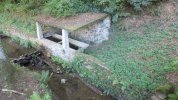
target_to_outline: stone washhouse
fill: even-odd
[[[89,45],[93,45],[101,43],[105,40],[108,40],[109,34],[109,30],[111,23],[110,17],[106,14],[102,13],[98,14],[99,13],[83,13],[76,16],[69,17],[63,18],[55,18],[47,16],[43,16],[43,15],[35,17],[36,24],[38,41],[39,41],[40,45],[42,45],[54,56],[58,56],[65,60],[69,60],[73,58],[75,56],[76,52],[80,51],[81,52],[85,50]],[[50,26],[56,28],[56,31],[52,31],[47,33],[43,33],[43,26],[45,25]]]

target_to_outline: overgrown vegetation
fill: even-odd
[[[50,78],[52,77],[53,73],[49,74],[51,73],[48,71],[42,71],[41,73],[35,72],[32,73],[32,75],[35,79],[39,81],[40,85],[45,89],[45,94],[43,96],[39,96],[41,95],[37,92],[33,92],[33,94],[31,95],[29,100],[52,100],[51,93],[51,92],[48,88],[48,84],[47,84]]]
[[[132,5],[135,10],[139,10],[140,11],[145,6],[147,6],[157,1],[161,1],[159,0],[88,0],[46,0],[6,0],[1,0],[0,9],[1,11],[8,12],[15,12],[13,11],[20,12],[29,12],[35,15],[38,13],[45,13],[50,14],[54,16],[69,16],[74,15],[81,12],[104,12],[108,13],[112,15],[116,18],[119,16],[125,16],[129,15],[127,13],[123,13],[125,8],[130,5]]]
[[[169,93],[168,100],[178,100],[178,91],[177,90],[174,94],[170,94]]]
[[[31,48],[32,46],[32,44],[30,40],[25,40],[15,36],[13,36],[11,37],[12,41],[13,41],[17,43],[26,48]]]
[[[178,25],[178,20],[174,20],[170,17],[168,17],[169,23],[165,24],[163,20],[156,19],[149,22],[145,24],[145,22],[138,27],[131,25],[126,28],[120,28],[124,30],[117,30],[118,25],[114,30],[110,37],[109,41],[105,41],[101,46],[96,46],[90,47],[87,51],[87,53],[96,57],[100,60],[104,62],[108,67],[111,70],[113,79],[112,78],[113,83],[119,85],[112,90],[119,89],[122,93],[127,95],[126,98],[133,97],[138,99],[142,98],[144,91],[154,91],[155,89],[160,83],[165,81],[165,74],[169,72],[174,71],[178,69],[177,60],[174,59],[174,55],[176,51],[176,48],[174,40],[178,38],[178,29],[176,28]],[[164,27],[161,25],[165,25]]]
[[[0,28],[7,29],[14,29],[27,34],[30,36],[36,36],[36,28],[35,23],[28,21],[26,17],[23,21],[22,17],[18,17],[18,16],[16,17],[10,14],[5,13],[1,13],[0,16],[0,24],[1,22]]]
[[[122,92],[119,91],[121,90],[114,90],[115,86],[113,86],[113,81],[112,83],[113,76],[112,78],[111,73],[108,73],[108,71],[100,66],[94,62],[89,62],[87,61],[87,57],[84,56],[79,54],[80,55],[76,57],[72,62],[68,63],[57,57],[53,58],[54,61],[59,64],[63,66],[61,67],[64,67],[67,71],[71,71],[76,72],[89,83],[99,88],[100,89],[102,89],[104,94],[107,95],[111,94],[115,94],[116,92],[117,91],[117,94]],[[89,66],[92,68],[90,69],[89,69],[85,66]],[[114,85],[116,85],[115,83]]]
[[[33,94],[31,95],[29,100],[52,100],[52,99],[48,92],[47,91],[43,97],[40,96],[38,92],[33,92]]]
[[[40,82],[42,84],[47,85],[47,83],[51,77],[53,73],[50,74],[49,71],[42,71],[41,73],[33,72],[33,74],[32,74],[34,78]]]

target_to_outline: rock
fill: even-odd
[[[59,70],[60,71],[56,71],[57,74],[63,74],[63,71]]]
[[[59,74],[63,74],[63,72],[59,67],[55,70],[57,70],[56,73]]]
[[[162,93],[156,93],[157,97],[158,97],[162,100],[166,100],[166,95]]]
[[[154,95],[151,97],[151,100],[161,100],[158,96]]]
[[[61,79],[61,84],[65,84],[67,80],[68,79]]]
[[[162,93],[157,92],[156,94],[151,97],[151,100],[166,100],[166,95]]]
[[[62,70],[58,67],[57,70],[58,71]]]

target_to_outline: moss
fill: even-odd
[[[166,95],[174,93],[175,86],[173,85],[175,84],[169,83],[162,85],[157,88],[156,91],[159,92],[166,94]]]
[[[73,31],[74,31],[80,28],[81,27],[83,26],[65,26],[64,29],[65,29],[72,32]]]

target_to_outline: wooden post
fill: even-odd
[[[40,23],[38,22],[36,22],[37,35],[38,39],[42,39],[43,37],[42,28]]]
[[[62,29],[62,45],[65,50],[69,49],[69,44],[68,31],[67,31],[64,29]]]

